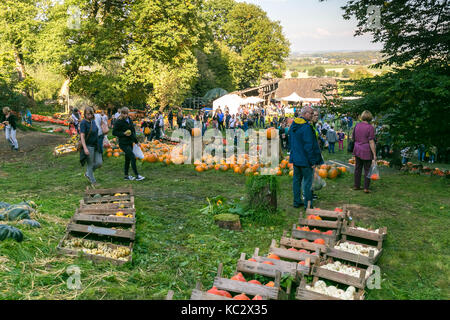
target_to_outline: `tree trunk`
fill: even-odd
[[[65,80],[60,89],[58,97],[59,103],[62,105],[64,105],[65,111],[65,113],[69,114],[69,106],[68,102],[69,96],[69,92],[70,78],[69,78]]]
[[[20,53],[18,48],[15,48],[14,52],[14,56],[16,64],[16,68],[18,73],[20,83],[26,79],[26,72],[22,53]],[[31,106],[35,106],[35,102],[33,97],[26,88],[22,93],[22,95],[26,97],[29,102]]]

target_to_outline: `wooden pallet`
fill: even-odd
[[[117,202],[124,203],[130,202],[134,204],[134,196],[132,195],[118,196],[114,196],[106,195],[98,198],[94,198],[90,196],[85,196],[83,199],[85,204],[102,204],[113,203]]]
[[[341,299],[326,295],[322,294],[306,289],[306,282],[304,278],[303,277],[300,284],[297,289],[296,294],[296,299],[299,300],[341,300]],[[364,290],[355,293],[355,300],[363,300],[364,298]],[[313,280],[312,286],[313,285],[314,285],[317,280]]]
[[[132,225],[130,230],[125,230],[108,228],[91,225],[78,224],[73,220],[67,225],[67,232],[75,232],[88,234],[92,234],[100,236],[108,236],[116,238],[122,238],[131,240],[135,240],[135,225]]]
[[[375,265],[378,260],[383,252],[381,248],[377,255],[375,255],[373,250],[369,250],[369,257],[344,251],[342,250],[336,249],[332,246],[328,247],[324,257],[326,258],[327,256],[353,262],[357,264],[365,265],[366,266]],[[376,248],[374,247],[359,243],[350,241],[346,241],[353,244],[359,244],[365,247],[369,247]],[[338,245],[342,242],[340,241],[335,245]]]
[[[341,231],[343,241],[347,241],[347,236],[368,240],[375,242],[377,249],[382,249],[382,242],[386,239],[387,235],[387,229],[386,227],[378,229],[380,232],[378,233],[357,229],[353,220],[349,225],[347,221],[344,221]]]
[[[330,270],[323,268],[323,266],[335,261],[331,258],[328,259],[317,263],[312,266],[312,274],[316,280],[316,281],[320,278],[328,279],[339,283],[347,285],[352,286],[359,289],[364,289],[366,285],[366,281],[368,277],[372,274],[373,270],[373,266],[369,266],[367,270],[359,267],[353,267],[360,271],[360,277],[355,277],[342,273]]]
[[[281,273],[277,272],[275,279],[275,285],[276,286],[272,287],[245,282],[228,279],[222,277],[223,267],[222,263],[220,263],[218,269],[217,275],[214,280],[213,286],[217,287],[220,290],[225,290],[231,293],[231,292],[239,294],[239,293],[243,293],[247,295],[254,296],[258,295],[266,299],[279,300],[283,300],[287,299],[287,295],[281,287],[280,288]]]
[[[297,261],[305,261],[305,265],[297,264],[296,271],[297,275],[302,274],[310,275],[311,264],[319,260],[320,258],[320,250],[315,251],[315,255],[298,252],[292,251],[285,248],[277,247],[275,239],[273,239],[270,247],[269,252],[274,254],[282,258]]]
[[[126,225],[130,226],[135,224],[136,220],[135,221],[134,213],[129,213],[133,215],[133,218],[129,218],[117,216],[115,216],[116,210],[112,210],[97,212],[91,214],[89,210],[83,210],[77,209],[72,219],[77,222],[87,222],[102,223],[109,224]]]
[[[282,276],[288,274],[292,276],[296,282],[297,278],[297,263],[280,260],[272,259],[265,257],[259,256],[259,248],[256,248],[252,258],[256,260],[256,262],[246,260],[246,254],[242,252],[239,261],[238,259],[237,265],[236,272],[239,272],[252,274],[256,274],[276,279],[276,273],[280,272]],[[262,263],[266,261],[273,263],[273,265]]]
[[[69,240],[73,238],[78,238],[73,236],[69,232],[65,234],[65,235],[59,243],[57,247],[57,253],[75,257],[80,255],[86,258],[95,262],[103,262],[107,261],[118,265],[122,265],[128,262],[132,262],[133,246],[133,242],[130,242],[128,247],[131,252],[129,257],[127,261],[96,255],[84,253],[81,249],[78,250],[74,249],[70,249],[63,246],[64,240]],[[120,247],[124,247],[126,246],[102,242],[101,241],[89,240],[90,241],[99,244],[105,244],[109,247],[114,249]]]
[[[301,239],[305,239],[313,241],[320,238],[325,240],[325,243],[329,245],[333,245],[334,244],[338,241],[339,235],[336,230],[333,230],[332,234],[330,235],[321,233],[317,233],[308,231],[297,230],[297,225],[293,223],[293,227],[291,233],[292,238]]]

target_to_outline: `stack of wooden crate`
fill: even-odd
[[[291,292],[291,284],[286,288],[281,287],[280,280],[282,276],[290,276],[292,284],[296,284],[295,298],[301,300],[340,299],[335,297],[319,293],[309,289],[319,280],[325,281],[331,286],[353,286],[355,290],[351,298],[355,300],[364,300],[364,291],[368,279],[372,273],[375,265],[382,253],[382,244],[387,235],[387,228],[382,228],[376,231],[357,228],[351,220],[351,212],[345,209],[328,210],[308,209],[304,214],[300,214],[298,225],[293,226],[290,238],[285,230],[278,244],[273,239],[267,256],[259,256],[259,248],[256,248],[251,258],[246,259],[246,254],[242,253],[237,263],[235,274],[240,273],[254,275],[258,275],[275,279],[274,286],[268,291],[264,286],[240,281],[222,278],[222,265],[220,265],[213,286],[220,290],[225,290],[253,295],[259,295],[266,299],[288,299]],[[191,296],[191,300],[205,300],[224,299],[222,297],[203,291],[198,283]],[[358,245],[369,251],[368,256],[357,254],[339,249],[339,245],[346,242],[354,245]],[[330,270],[330,264],[337,262],[351,268],[360,276],[354,276],[338,271]],[[306,278],[312,278],[312,282],[308,284]]]
[[[116,264],[123,264],[132,260],[133,243],[135,239],[136,223],[133,188],[129,187],[127,188],[103,189],[87,189],[79,207],[70,221],[67,227],[65,235],[58,245],[57,250],[62,254],[73,256],[82,255],[89,259],[96,261],[109,261]]]

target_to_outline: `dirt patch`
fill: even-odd
[[[350,204],[345,207],[350,211],[350,215],[354,221],[358,221],[365,223],[369,223],[374,220],[374,217],[379,216],[380,213],[376,210],[371,208],[365,207],[355,204]]]
[[[17,138],[19,145],[19,151],[12,151],[9,143],[6,139],[4,129],[0,133],[0,162],[13,162],[18,161],[24,158],[39,152],[39,148],[45,146],[55,146],[66,143],[68,138],[64,136],[44,133],[36,131],[25,131],[17,130]]]

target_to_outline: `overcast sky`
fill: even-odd
[[[356,20],[344,20],[342,16],[344,11],[340,8],[348,1],[344,0],[328,0],[325,2],[319,2],[319,0],[238,0],[236,1],[251,3],[259,5],[268,15],[270,19],[280,21],[285,35],[289,40],[291,44],[291,53],[307,51],[361,50],[379,50],[382,48],[381,44],[372,44],[370,36],[363,36],[353,37],[354,32],[357,24]]]

